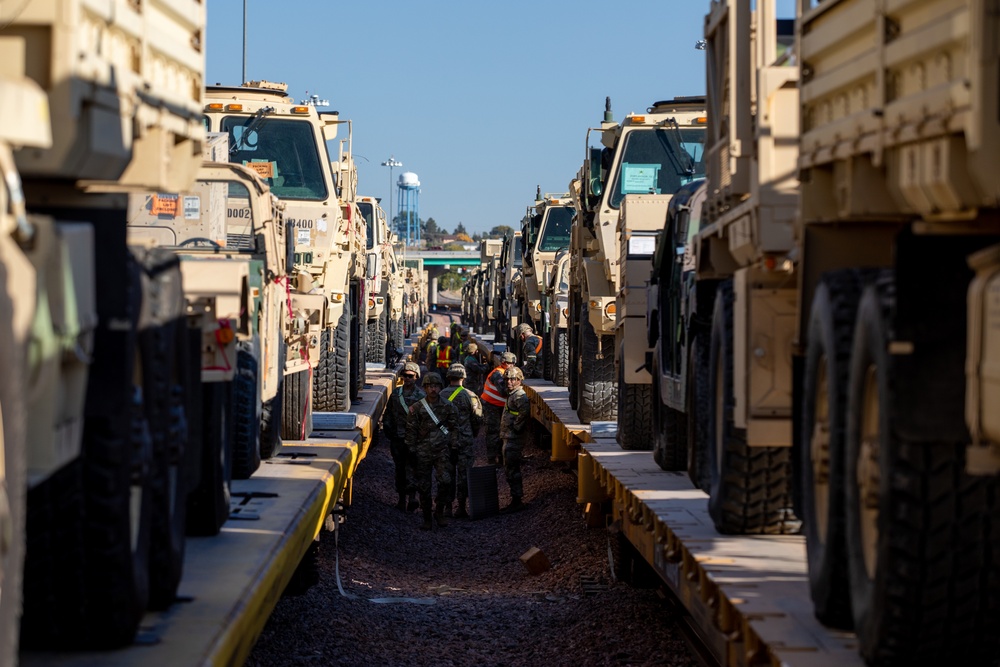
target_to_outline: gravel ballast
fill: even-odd
[[[576,501],[576,475],[564,464],[549,462],[548,453],[529,445],[523,466],[526,510],[478,520],[450,519],[447,527],[422,532],[420,512],[405,513],[397,509],[388,443],[380,434],[355,476],[353,504],[337,535],[325,532],[316,554],[319,582],[302,595],[281,598],[246,664],[253,666],[324,665],[697,665],[676,624],[678,620],[656,590],[642,590],[612,580],[609,566],[607,531],[587,527]],[[547,572],[531,576],[519,558],[533,546],[543,551],[552,566]],[[502,470],[498,479],[501,508],[510,500]],[[486,462],[483,438],[477,441],[477,466]],[[336,578],[338,550],[341,583],[349,598],[339,594]],[[383,598],[411,598],[413,602],[372,602]]]

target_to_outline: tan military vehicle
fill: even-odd
[[[406,284],[405,295],[406,300],[405,309],[405,318],[407,322],[406,334],[411,335],[419,331],[421,326],[425,323],[428,311],[427,298],[427,287],[428,283],[427,272],[423,268],[423,260],[418,258],[408,258],[404,255],[402,261],[404,267]]]
[[[528,208],[522,224],[523,254],[523,299],[521,303],[521,320],[529,324],[543,342],[542,355],[543,377],[550,380],[553,361],[552,355],[553,349],[550,345],[550,326],[543,297],[547,286],[546,281],[557,252],[563,249],[568,249],[574,209],[569,193],[554,194],[548,193],[542,194],[539,186],[534,203]]]
[[[519,307],[519,296],[525,293],[522,271],[523,263],[522,235],[519,230],[504,237],[501,248],[494,286],[495,341],[506,343],[512,349],[519,349],[517,328],[521,321],[521,313]]]
[[[277,453],[283,436],[300,440],[309,414],[309,352],[318,361],[318,346],[310,346],[310,339],[319,337],[318,327],[309,332],[309,321],[318,322],[323,304],[316,295],[297,295],[288,274],[292,250],[283,218],[284,204],[274,197],[254,171],[240,165],[208,162],[200,169],[194,189],[180,195],[153,193],[130,195],[129,242],[171,249],[181,255],[188,313],[198,319],[205,338],[201,349],[212,349],[218,320],[234,321],[235,358],[212,356],[203,360],[202,381],[233,381],[233,412],[235,424],[232,452],[233,478],[248,478],[262,461]],[[312,312],[304,308],[303,302],[314,301]]]
[[[258,81],[235,87],[212,86],[207,89],[204,111],[212,131],[229,133],[230,161],[253,168],[279,199],[286,203],[285,218],[295,240],[294,267],[301,293],[321,293],[327,301],[322,320],[319,363],[312,369],[314,411],[344,411],[350,408],[351,394],[363,383],[365,288],[365,227],[358,218],[355,205],[356,175],[342,143],[336,161],[330,161],[326,141],[335,139],[340,116],[334,113],[319,113],[312,104],[298,104],[287,94],[285,85]]]
[[[395,264],[390,230],[385,215],[376,198],[361,196],[358,200],[358,206],[367,228],[366,242],[367,246],[368,267],[371,277],[368,284],[367,313],[367,343],[366,362],[384,363],[393,322],[390,286],[394,278],[392,272]]]
[[[621,123],[614,122],[608,99],[601,127],[588,129],[587,146],[592,132],[599,133],[601,148],[589,148],[579,175],[570,185],[577,213],[570,245],[570,395],[581,421],[616,420],[620,404],[629,406],[618,428],[618,440],[624,449],[648,449],[651,377],[645,366],[646,336],[644,286],[648,279],[655,232],[662,228],[670,197],[681,186],[701,174],[704,137],[704,98],[692,97],[655,102],[645,113],[627,115]]]
[[[36,0],[5,13],[0,36],[0,78],[14,87],[3,91],[1,131],[15,150],[13,164],[3,144],[3,272],[19,278],[16,317],[2,320],[31,351],[2,371],[16,377],[26,364],[25,384],[17,388],[31,417],[21,451],[17,438],[5,439],[5,470],[12,539],[27,548],[21,589],[5,570],[0,597],[0,661],[15,651],[17,631],[10,626],[22,612],[20,638],[27,646],[113,646],[131,643],[147,605],[166,606],[174,599],[184,554],[184,454],[188,445],[187,413],[194,418],[187,330],[179,268],[172,254],[126,247],[126,189],[137,187],[176,192],[190,187],[201,160],[204,4],[193,0],[148,4],[106,4],[65,0]],[[36,141],[38,128],[51,122],[51,143]],[[6,387],[0,395],[6,425],[10,395]],[[16,426],[16,405],[9,411]]]

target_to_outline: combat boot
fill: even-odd
[[[431,510],[428,508],[423,511],[423,522],[420,528],[423,530],[428,530],[428,531],[432,529],[432,521]]]
[[[399,510],[406,511],[407,505],[406,498],[405,494],[399,494],[399,498],[396,506]]]
[[[420,505],[414,494],[410,494],[408,503],[406,506],[406,511],[410,512],[414,511],[418,509]]]
[[[446,527],[447,523],[443,513],[443,508],[439,505],[435,512],[434,517],[439,527]]]
[[[458,508],[454,516],[457,518],[468,518],[469,516],[468,512],[466,508],[466,499],[460,499],[459,501]]]
[[[525,508],[524,504],[519,496],[514,496],[508,506],[507,506],[501,511],[505,513],[513,512],[517,512]]]
[[[453,516],[453,508],[452,503],[448,503],[444,506],[443,515],[444,517],[449,518]]]

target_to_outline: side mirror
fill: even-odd
[[[367,260],[366,265],[366,273],[369,280],[373,280],[377,277],[378,271],[378,265],[377,256],[373,253],[369,253],[366,257]]]

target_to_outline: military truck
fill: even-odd
[[[380,363],[385,362],[386,348],[392,326],[392,305],[390,301],[390,284],[393,278],[394,257],[391,240],[391,234],[383,211],[374,197],[359,196],[357,204],[367,228],[366,240],[369,276],[367,307],[367,344],[366,361]]]
[[[230,161],[253,168],[278,198],[286,203],[285,216],[295,241],[294,270],[301,293],[323,293],[327,304],[322,317],[319,362],[313,369],[313,409],[319,411],[349,411],[352,393],[362,384],[361,375],[364,366],[363,327],[365,307],[365,227],[356,216],[356,209],[348,198],[356,184],[342,143],[336,161],[331,162],[326,142],[335,140],[340,119],[336,112],[320,113],[313,104],[296,104],[284,84],[254,80],[238,87],[208,86],[204,111],[210,131],[229,134]]]
[[[522,275],[523,260],[522,235],[520,231],[515,231],[503,237],[494,284],[495,341],[506,343],[511,349],[519,349],[517,330],[521,317],[519,306],[519,295],[524,294],[524,283]]]
[[[691,479],[699,489],[709,491],[709,470],[705,419],[708,379],[703,375],[708,367],[705,331],[708,325],[703,314],[700,321],[696,316],[697,297],[692,239],[701,230],[702,210],[706,195],[706,181],[702,179],[683,186],[671,199],[662,234],[658,237],[649,284],[647,307],[648,347],[648,365],[652,376],[652,393],[651,438],[653,445],[653,458],[662,469],[670,471],[687,470]]]
[[[190,187],[201,160],[204,5],[194,0],[105,5],[68,0],[39,0],[21,5],[0,31],[0,76],[5,82],[2,131],[11,143],[3,146],[3,273],[17,280],[14,316],[3,318],[3,327],[13,326],[16,342],[2,354],[31,351],[17,359],[3,357],[5,431],[9,404],[16,431],[18,407],[11,394],[20,394],[31,417],[23,438],[4,439],[7,496],[12,554],[25,553],[22,587],[13,565],[0,590],[0,651],[4,662],[16,652],[18,615],[21,641],[29,646],[116,646],[131,642],[147,605],[171,602],[183,561],[184,497],[181,473],[190,430],[186,426],[195,357],[190,354],[179,268],[171,253],[132,251],[126,246],[126,191],[134,187],[176,192]],[[51,122],[51,142],[40,141],[40,128]],[[5,299],[15,293],[6,281]]]
[[[235,425],[232,443],[232,475],[239,480],[248,477],[280,448],[282,434],[295,440],[304,437],[303,427],[309,418],[309,349],[318,362],[318,348],[309,345],[308,321],[318,319],[323,306],[319,296],[295,294],[287,272],[292,263],[292,244],[284,223],[283,205],[252,170],[230,163],[205,162],[192,189],[182,194],[152,193],[130,195],[129,242],[171,249],[180,255],[189,320],[196,318],[205,338],[202,350],[217,348],[214,338],[218,320],[231,320],[236,352],[231,359],[213,354],[202,360],[202,382],[234,380],[232,410]],[[315,302],[314,312],[303,312],[303,300]],[[222,151],[222,159],[228,159],[228,151]]]
[[[608,98],[601,127],[587,130],[587,153],[581,170],[570,185],[577,213],[570,244],[570,397],[582,422],[617,419],[619,405],[628,405],[627,418],[619,424],[618,437],[623,448],[648,448],[651,378],[645,366],[645,302],[642,288],[648,278],[654,231],[662,228],[669,197],[682,185],[703,174],[704,97],[681,97],[655,103],[643,114],[628,114],[621,123],[614,122]],[[602,148],[590,147],[591,132],[599,132]],[[628,313],[619,313],[619,307],[627,307]]]
[[[423,260],[419,258],[409,258],[404,255],[401,261],[404,268],[405,282],[405,305],[406,335],[410,336],[419,331],[426,319],[428,311],[427,302],[427,273],[423,268]]]
[[[528,208],[522,224],[523,254],[523,282],[524,294],[520,308],[522,321],[527,322],[542,340],[542,362],[544,377],[551,379],[552,351],[549,341],[549,325],[543,297],[546,289],[546,280],[556,254],[559,250],[568,248],[572,220],[574,212],[569,193],[542,193],[539,185],[536,192],[535,202]]]

